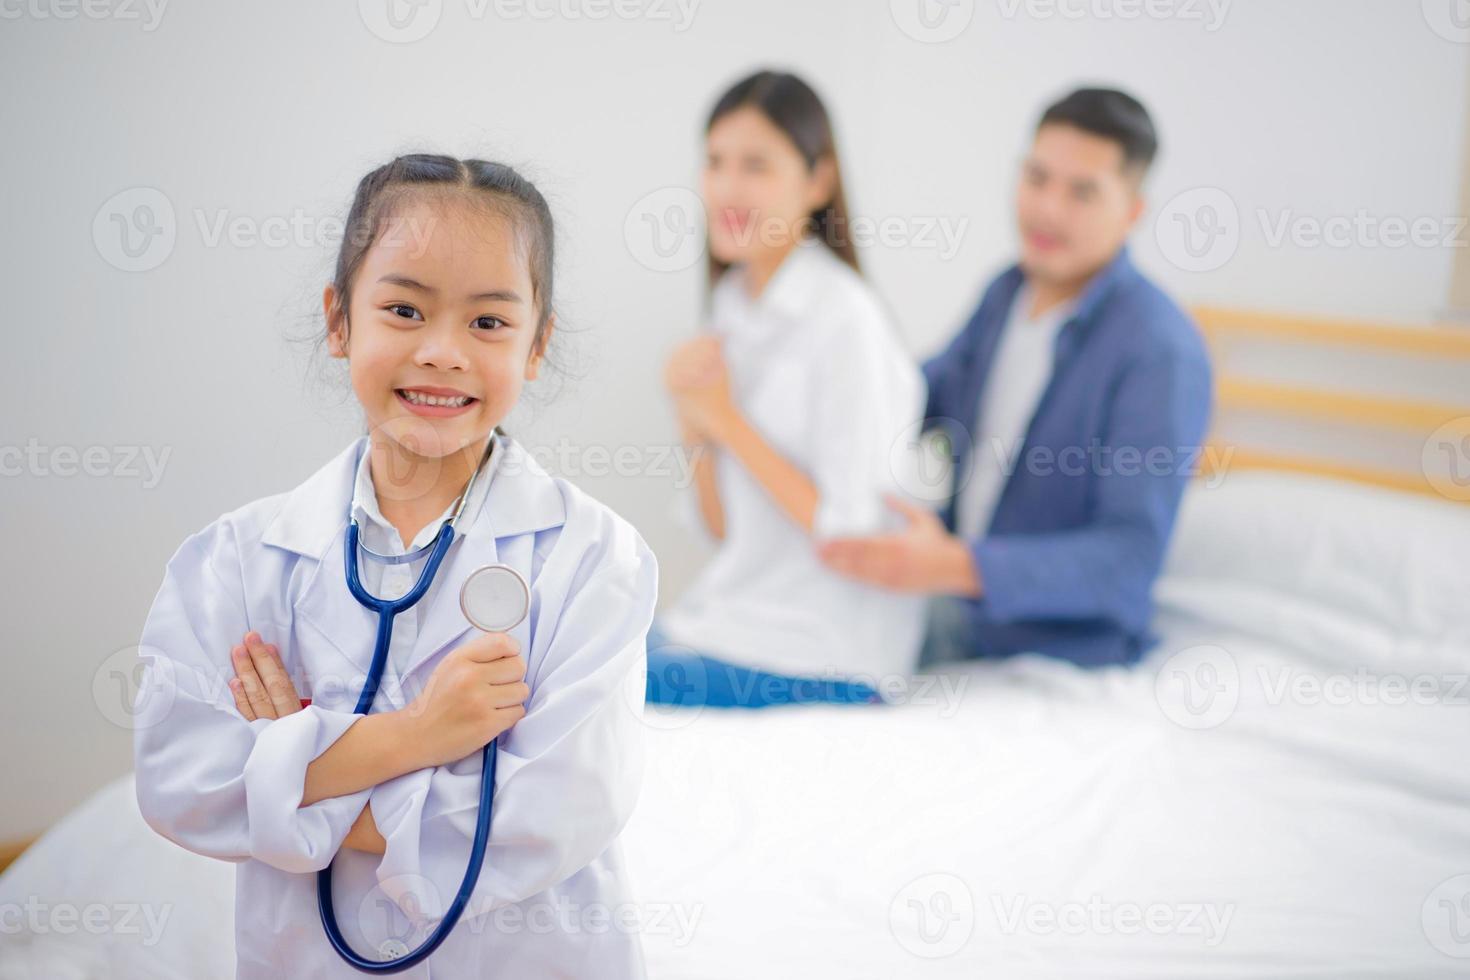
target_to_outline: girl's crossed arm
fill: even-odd
[[[506,730],[525,714],[523,703],[530,693],[523,681],[525,667],[514,638],[501,634],[483,634],[450,652],[434,670],[423,693],[404,709],[364,716],[307,767],[301,807],[326,799],[353,794],[404,774],[440,765],[469,754]],[[281,718],[303,709],[301,700],[275,646],[264,642],[253,630],[230,653],[236,676],[229,683],[237,708],[248,721]],[[386,842],[377,829],[369,805],[364,806],[342,846],[382,854]]]
[[[245,635],[253,617],[247,605],[239,546],[242,529],[228,516],[186,540],[171,559],[144,626],[139,651],[144,670],[134,708],[135,782],[140,813],[156,832],[195,853],[233,862],[255,859],[291,873],[319,871],[331,861],[368,801],[368,790],[303,806],[300,794],[308,766],[360,720],[358,716],[313,705],[275,721],[245,718],[236,709],[227,683],[235,674],[217,654],[221,638]]]

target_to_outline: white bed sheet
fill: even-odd
[[[1470,608],[1470,523],[1463,511],[1309,481],[1233,479],[1224,492],[1187,498],[1170,573],[1160,584],[1162,642],[1139,666],[1088,672],[1034,655],[956,669],[892,707],[649,711],[645,791],[624,840],[638,887],[651,978],[724,978],[1095,977],[1164,978],[1433,978],[1470,976]],[[233,866],[191,855],[151,833],[139,816],[128,776],[77,808],[0,878],[0,978],[207,978],[233,975]]]
[[[1279,697],[1282,680],[1334,675],[1252,638],[1174,623],[1158,651],[1139,667],[1088,673],[1034,656],[949,674],[965,688],[962,705],[948,718],[941,706],[773,711],[754,717],[706,710],[683,729],[672,714],[650,740],[651,775],[627,838],[650,913],[681,905],[694,933],[669,924],[644,936],[653,977],[1128,977],[1132,978],[1351,977],[1433,978],[1470,975],[1470,692],[1436,693],[1437,703],[1338,704],[1341,681],[1326,699]],[[1175,668],[1197,679],[1206,663],[1237,670],[1235,709],[1189,714]]]
[[[1089,673],[1035,656],[953,671],[928,702],[876,710],[817,708],[744,713],[684,710],[650,715],[646,790],[624,840],[636,875],[651,978],[1154,977],[1450,977],[1470,975],[1470,900],[1470,870],[1470,710],[1442,689],[1435,704],[1275,703],[1282,677],[1331,676],[1256,639],[1172,623],[1159,650],[1139,667]],[[147,831],[124,778],[75,811],[0,880],[0,903],[148,905],[169,915],[156,944],[141,912],[134,933],[8,929],[0,937],[0,977],[228,977],[232,969],[232,867],[185,853]],[[1184,728],[1218,720],[1219,711],[1191,716],[1171,690],[1175,651],[1227,651],[1239,677],[1235,710],[1214,728]]]

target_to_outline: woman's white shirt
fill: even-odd
[[[439,920],[463,878],[477,811],[482,755],[402,776],[361,792],[300,807],[306,768],[359,718],[352,713],[371,656],[377,618],[354,600],[345,583],[344,542],[349,502],[360,473],[364,436],[293,491],[242,506],[186,540],[173,557],[144,627],[139,653],[146,669],[135,710],[136,783],[141,812],[155,830],[191,851],[237,863],[236,940],[239,978],[357,977],[327,944],[316,908],[316,871],[332,861],[338,923],[348,941],[362,954],[387,959],[417,945]],[[402,707],[421,691],[440,659],[475,634],[458,608],[458,586],[473,569],[500,561],[515,567],[532,586],[532,614],[512,631],[527,662],[528,714],[499,739],[494,820],[483,870],[465,915],[439,951],[404,977],[643,975],[642,955],[618,837],[633,808],[640,779],[645,640],[657,592],[656,560],[632,526],[564,480],[551,478],[513,439],[501,438],[495,453],[504,452],[476,505],[468,504],[455,541],[403,638],[396,633],[375,710]],[[229,651],[252,628],[277,647],[310,707],[281,719],[246,722],[232,706]],[[339,848],[368,800],[387,849],[381,856]]]
[[[717,484],[726,531],[715,557],[658,623],[671,643],[759,669],[797,675],[883,676],[908,673],[916,663],[922,628],[922,599],[863,585],[830,572],[816,557],[815,542],[826,537],[877,533],[903,525],[882,501],[885,493],[909,499],[917,462],[917,433],[926,398],[922,373],[899,341],[891,319],[864,280],[821,243],[809,238],[791,251],[758,297],[751,299],[740,268],[730,270],[718,281],[711,298],[711,327],[720,338],[737,407],[768,442],[811,477],[820,497],[810,538],[736,459],[723,452],[716,456]]]

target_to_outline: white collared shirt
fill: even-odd
[[[713,289],[711,327],[721,339],[735,403],[764,439],[812,478],[819,495],[813,533],[808,537],[740,463],[724,452],[716,455],[716,480],[727,531],[716,555],[659,623],[670,642],[761,670],[796,675],[905,675],[915,664],[922,625],[920,600],[853,581],[828,570],[815,554],[818,541],[827,537],[871,534],[902,526],[902,519],[885,507],[884,493],[904,496],[917,459],[910,446],[925,403],[922,373],[900,342],[891,319],[865,281],[820,242],[808,239],[791,251],[758,298],[749,297],[741,268],[729,271]]]
[[[432,542],[456,506],[457,498],[435,519],[423,527],[408,546],[404,545],[400,532],[381,512],[371,471],[371,440],[365,442],[357,464],[351,509],[353,519],[359,524],[359,545],[378,554],[397,556],[422,548]],[[386,600],[396,599],[406,595],[417,581],[427,562],[426,555],[409,562],[388,564],[363,556],[358,561],[359,580],[370,594]],[[392,675],[403,675],[419,635],[422,618],[430,606],[439,583],[437,577],[424,596],[410,608],[395,616],[388,656]],[[455,529],[457,535],[465,533],[478,516],[502,454],[497,444],[485,462]],[[491,442],[498,440],[492,432]]]
[[[1024,438],[1053,373],[1056,337],[1075,307],[1074,303],[1060,304],[1033,318],[1029,312],[1034,298],[1029,287],[1023,287],[1015,296],[992,359],[973,428],[974,440],[968,478],[958,493],[956,503],[956,531],[961,538],[974,539],[986,533],[1012,466],[1020,464]]]

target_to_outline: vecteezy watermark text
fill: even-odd
[[[37,478],[86,476],[122,479],[142,479],[141,487],[152,490],[161,480],[173,447],[131,446],[46,446],[33,436],[25,445],[0,445],[0,477],[28,476]]]

